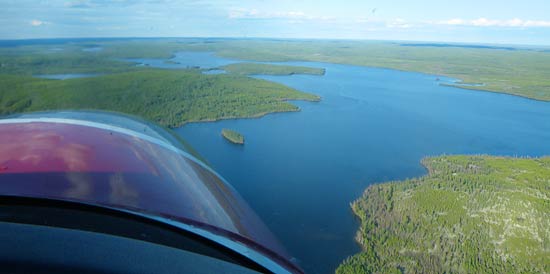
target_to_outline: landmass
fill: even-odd
[[[231,142],[235,144],[244,145],[244,136],[238,132],[230,129],[222,129],[221,133],[224,138]]]
[[[325,69],[321,68],[317,68],[301,66],[277,65],[257,63],[233,63],[220,68],[230,73],[245,75],[290,75],[298,74],[321,75],[325,75]]]
[[[174,43],[170,39],[143,40],[98,41],[101,51],[86,52],[82,50],[87,44],[71,43],[55,46],[55,51],[51,51],[52,45],[35,45],[0,48],[0,115],[32,111],[67,109],[97,109],[123,112],[140,116],[170,127],[179,127],[189,122],[212,121],[223,119],[260,117],[269,113],[299,111],[298,107],[286,100],[320,101],[320,96],[302,92],[280,84],[250,77],[237,73],[229,75],[203,75],[198,67],[175,70],[166,70],[137,65],[125,59],[134,58],[158,58],[169,59],[173,57],[174,52],[184,49],[183,44]],[[71,79],[62,81],[41,79],[32,76],[64,73],[79,74],[102,74],[96,77]]]
[[[463,83],[478,83],[483,85],[472,86],[448,84],[458,88],[505,93],[550,102],[550,52],[542,49],[521,47],[509,47],[475,46],[431,43],[407,44],[379,41],[315,40],[225,39],[190,38],[167,38],[165,39],[99,40],[95,43],[102,51],[86,52],[82,50],[86,44],[73,43],[56,46],[54,52],[51,45],[35,45],[12,47],[0,47],[0,74],[25,75],[75,73],[108,73],[133,71],[144,68],[123,60],[130,58],[148,58],[171,59],[177,51],[210,51],[223,57],[254,61],[312,61],[387,68],[451,77],[459,80]]]
[[[336,272],[341,274],[348,273],[550,273],[550,173],[550,157],[538,158],[514,158],[483,156],[444,156],[431,158],[425,158],[422,162],[430,173],[422,178],[373,185],[369,187],[361,198],[352,203],[352,209],[362,222],[356,238],[363,248],[362,252],[345,260]]]
[[[194,50],[213,51],[223,57],[245,60],[258,61],[306,61],[334,63],[385,68],[452,77],[466,83],[483,83],[483,86],[467,86],[453,85],[458,88],[505,93],[545,101],[550,101],[550,52],[543,49],[520,47],[514,47],[512,51],[507,47],[477,46],[441,44],[419,44],[415,46],[383,41],[318,40],[300,40],[238,39],[236,40],[218,40],[214,42],[189,44],[184,47],[188,50]]]
[[[259,117],[269,113],[295,111],[299,111],[298,107],[286,101],[289,100],[298,100],[319,101],[318,96],[302,92],[286,86],[272,82],[239,75],[220,74],[216,75],[206,75],[197,70],[169,70],[146,68],[138,70],[93,77],[62,80],[53,80],[17,75],[0,74],[0,115],[23,112],[65,109],[94,109],[116,111],[140,116],[168,127],[179,127],[189,122],[212,121],[222,119]]]

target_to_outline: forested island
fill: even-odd
[[[316,68],[300,66],[276,65],[269,64],[255,63],[237,63],[233,64],[229,64],[220,68],[230,73],[240,74],[245,75],[254,75],[258,74],[265,75],[289,75],[298,74],[321,75],[325,75],[325,69],[321,68]]]
[[[442,156],[444,157],[425,158],[422,162],[430,172],[424,177],[404,181],[372,185],[365,191],[364,196],[352,203],[352,209],[362,222],[356,238],[363,247],[363,252],[346,259],[336,271],[341,274],[348,273],[546,273],[550,272],[550,180],[550,158],[511,158],[484,156]]]
[[[236,144],[244,145],[244,136],[238,132],[234,130],[228,129],[222,129],[221,133],[224,138],[233,143]]]

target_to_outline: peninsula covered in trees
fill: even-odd
[[[341,274],[351,273],[550,273],[550,187],[550,158],[510,158],[483,156],[445,156],[425,159],[421,162],[429,169],[429,174],[420,178],[403,181],[372,185],[366,191],[363,196],[352,204],[352,209],[362,222],[356,238],[363,247],[363,252],[346,259],[336,271]]]
[[[93,77],[62,80],[52,80],[16,75],[0,75],[0,115],[22,112],[64,109],[95,109],[117,111],[140,116],[170,127],[179,127],[189,122],[204,121],[212,121],[222,119],[256,117],[275,112],[299,111],[299,108],[285,100],[298,100],[319,101],[318,96],[302,92],[273,82],[237,75],[206,75],[197,70],[167,70],[147,68],[141,70],[104,75]]]

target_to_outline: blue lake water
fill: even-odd
[[[326,68],[326,75],[259,76],[255,77],[284,84],[297,89],[322,96],[322,102],[293,102],[301,108],[301,112],[272,114],[259,119],[242,119],[190,124],[176,130],[223,176],[240,192],[308,273],[330,273],[346,257],[361,250],[354,239],[358,224],[349,207],[350,202],[359,197],[371,183],[402,179],[424,175],[426,170],[420,165],[421,158],[431,155],[450,154],[480,154],[538,156],[550,154],[550,104],[508,95],[440,86],[436,76],[383,69],[333,64],[304,62],[290,62],[289,64]],[[197,66],[204,68],[215,67],[236,61],[220,58],[208,53],[184,53],[177,56],[180,67]],[[232,128],[244,134],[246,142],[244,146],[233,145],[220,136],[221,128]],[[439,76],[444,83],[454,80]],[[149,62],[151,67],[164,62]]]
[[[172,62],[167,62],[168,60],[161,59],[139,58],[123,59],[132,62],[138,63],[138,65],[144,65],[154,67],[170,69],[194,68],[215,68],[233,63],[242,62],[237,60],[216,57],[213,53],[209,52],[178,52],[168,61]]]

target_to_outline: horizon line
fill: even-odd
[[[425,43],[450,44],[463,45],[490,45],[511,46],[534,47],[550,47],[550,44],[530,44],[510,43],[488,42],[477,42],[434,40],[429,40],[385,39],[353,38],[321,38],[317,37],[313,38],[281,37],[263,37],[241,36],[113,36],[81,37],[75,36],[73,37],[49,37],[27,38],[10,38],[6,39],[0,38],[0,42],[9,41],[54,40],[68,40],[72,39],[79,40],[95,40],[93,39],[103,40],[112,39],[110,40],[123,39],[222,39],[245,40],[305,40],[328,41],[350,41],[365,42],[369,41],[374,42],[402,42]]]

